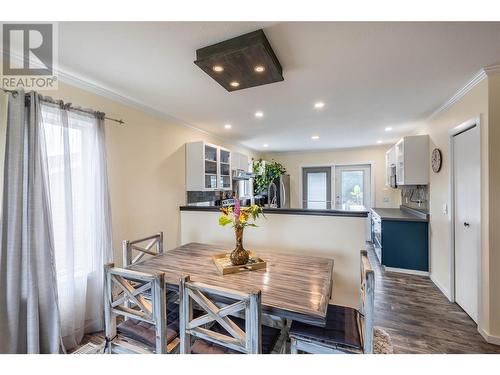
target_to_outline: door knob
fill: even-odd
[[[470,224],[467,222],[465,222],[463,223],[464,227],[470,227]]]

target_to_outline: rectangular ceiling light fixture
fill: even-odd
[[[234,91],[281,81],[284,80],[282,73],[282,67],[262,29],[249,33],[206,47],[197,50],[195,64],[216,81],[228,91]]]

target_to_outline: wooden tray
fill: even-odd
[[[212,256],[213,261],[222,275],[224,275],[246,271],[249,271],[262,269],[266,269],[267,263],[263,260],[255,255],[254,253],[250,252],[250,258],[248,263],[244,265],[238,266],[234,266],[231,262],[229,253],[216,254]]]

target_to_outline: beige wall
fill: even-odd
[[[83,90],[59,82],[59,90],[43,93],[80,106],[102,111],[111,117],[123,119],[126,125],[122,126],[110,121],[106,121],[106,137],[109,184],[112,213],[115,262],[121,265],[121,240],[132,239],[164,230],[166,248],[170,249],[180,244],[180,219],[179,206],[185,203],[185,154],[184,143],[192,141],[203,140],[255,156],[251,151],[233,146],[195,130],[166,120],[160,119],[141,111]]]
[[[8,103],[8,96],[5,92],[0,90],[0,212],[2,212],[3,198],[3,193],[4,171],[4,165],[6,146],[7,120],[8,115],[7,111]],[[1,213],[0,215],[0,222],[1,220]]]
[[[490,318],[486,333],[493,335],[497,338],[496,343],[500,345],[500,232],[500,109],[499,105],[500,101],[500,74],[488,75],[488,92],[489,96],[488,109],[488,145],[487,150],[488,164],[488,178],[484,181],[487,185],[489,190],[488,199],[482,206],[487,205],[489,210],[486,213],[489,219],[489,230],[483,231],[483,236],[487,236],[489,240],[483,240],[490,249],[486,258],[487,264],[483,259],[483,268],[487,269],[483,276],[483,281],[487,276],[489,279],[489,289],[485,287],[485,291],[489,296],[489,306],[485,306],[489,311]],[[486,248],[483,243],[483,250]]]
[[[373,207],[399,207],[400,201],[400,190],[390,188],[385,186],[385,152],[391,147],[387,146],[380,146],[378,147],[371,147],[335,150],[308,152],[268,153],[263,156],[267,160],[275,160],[283,164],[290,175],[291,185],[291,203],[292,207],[301,207],[301,168],[307,166],[324,166],[352,164],[361,164],[372,163],[372,171],[375,189],[374,194],[374,198],[375,204],[371,203]],[[384,202],[384,198],[387,198],[388,202]]]
[[[500,341],[500,296],[498,292],[500,285],[500,278],[496,270],[500,264],[499,240],[500,236],[498,229],[500,225],[498,188],[500,181],[500,174],[498,166],[500,161],[500,136],[498,128],[500,121],[500,113],[497,108],[500,97],[500,77],[490,76],[481,82],[451,107],[419,126],[417,134],[430,134],[430,152],[437,147],[443,152],[443,163],[441,171],[437,174],[430,171],[430,264],[431,278],[444,292],[447,296],[451,296],[451,254],[450,243],[451,217],[449,213],[450,203],[450,134],[450,130],[467,121],[479,116],[481,123],[481,215],[482,227],[481,234],[482,262],[481,303],[479,307],[479,329],[482,334],[497,336]],[[448,213],[443,213],[443,205],[447,205]]]

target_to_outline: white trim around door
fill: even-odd
[[[455,185],[454,180],[455,176],[454,163],[454,137],[459,134],[471,129],[477,127],[479,131],[479,144],[476,146],[479,147],[479,153],[481,156],[481,120],[480,115],[461,124],[449,131],[449,155],[450,162],[449,185],[449,195],[450,199],[449,204],[450,208],[448,217],[450,238],[449,237],[450,269],[450,301],[455,303],[455,228]],[[478,330],[480,333],[482,310],[482,284],[481,280],[482,270],[482,251],[481,236],[479,236],[478,263],[478,270],[477,274],[478,280],[478,289],[477,294],[478,302],[478,314],[477,318]],[[482,225],[481,220],[481,207],[479,207],[480,212],[479,217],[479,232],[480,234]],[[482,174],[480,170],[480,177],[479,182],[481,191],[481,179]]]

